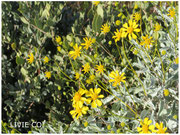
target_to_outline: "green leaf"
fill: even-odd
[[[158,115],[159,116],[162,111],[164,107],[164,101],[162,100],[160,100],[159,108]]]
[[[21,69],[21,73],[25,76],[27,76],[28,72],[27,70],[22,67]]]
[[[23,23],[28,24],[30,23],[23,17],[22,17],[20,18]]]
[[[97,14],[101,16],[102,19],[104,16],[104,12],[102,6],[103,5],[98,5],[97,10]]]
[[[140,115],[142,119],[143,119],[148,116],[149,110],[143,110]]]
[[[16,49],[16,45],[17,44],[13,43],[12,42],[11,47],[14,51]]]
[[[16,63],[19,65],[24,64],[25,60],[24,62],[24,59],[19,56],[16,56]]]
[[[92,29],[96,32],[100,32],[100,29],[102,25],[102,17],[100,15],[96,14],[93,19],[92,25]]]
[[[55,59],[60,61],[63,62],[63,58],[61,56],[55,55],[55,57],[54,55]]]
[[[113,99],[114,99],[114,96],[111,95],[102,100],[103,104],[107,104],[109,102]]]

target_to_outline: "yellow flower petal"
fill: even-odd
[[[91,98],[87,99],[86,98],[86,103],[89,104],[91,103]]]
[[[138,132],[142,131],[142,128],[141,127],[137,127]]]
[[[104,98],[104,95],[99,95],[98,98]]]
[[[157,123],[155,124],[158,129],[159,127],[161,126]]]
[[[148,122],[149,118],[147,116],[144,120],[144,124],[148,125]]]
[[[132,38],[130,33],[128,36],[129,40],[133,39]]]
[[[137,37],[133,32],[132,35],[133,39],[136,39]]]
[[[91,105],[93,109],[94,108],[97,108],[97,105],[95,101],[93,101]]]
[[[122,27],[128,28],[128,24],[126,23],[122,25],[124,26]]]
[[[134,29],[135,32],[140,32],[142,30],[138,29]]]
[[[101,89],[99,88],[95,88],[94,91],[97,95],[98,94],[101,92]]]
[[[152,120],[149,120],[147,124],[148,125],[150,125],[152,122]]]
[[[154,125],[150,125],[149,128],[150,130],[154,132],[155,125],[154,127]]]
[[[75,113],[76,111],[75,110],[71,110],[70,113],[71,115]]]
[[[102,103],[101,101],[97,99],[96,102],[99,107],[100,105],[101,107]]]

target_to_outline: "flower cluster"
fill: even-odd
[[[70,113],[74,119],[76,117],[78,119],[84,114],[86,114],[89,109],[89,107],[85,105],[87,105],[91,103],[91,107],[93,108],[97,108],[97,106],[101,106],[102,105],[102,101],[98,99],[103,98],[104,98],[104,95],[99,95],[101,91],[101,89],[99,88],[94,88],[94,91],[92,88],[88,91],[89,90],[85,90],[81,88],[74,94],[74,96],[72,100],[73,101],[72,105],[74,108],[74,110],[71,110]],[[85,96],[87,97],[84,97]]]
[[[153,120],[148,120],[150,119],[146,117],[143,122],[142,120],[140,123],[141,127],[137,127],[138,132],[141,133],[145,134],[149,133],[153,133],[162,134],[166,133],[167,127],[163,128],[163,124],[161,121],[159,125],[159,123],[156,123],[154,127],[154,125],[151,125],[152,121]],[[154,128],[156,127],[157,129]]]
[[[139,30],[138,26],[137,22],[138,22],[137,19],[139,19],[140,18],[136,18],[136,20],[136,21],[130,20],[129,19],[128,23],[123,24],[123,27],[118,30],[119,29],[116,29],[115,36],[111,37],[115,39],[115,42],[120,41],[121,38],[126,38],[128,35],[129,40],[133,39],[131,38],[135,39],[137,38],[136,34],[133,33],[137,32],[136,33],[140,32],[140,28]],[[137,15],[139,15],[138,13]]]
[[[73,119],[78,119],[91,111],[90,108],[95,108],[100,107],[104,104],[100,99],[104,98],[104,94],[101,94],[101,88],[103,89],[103,87],[108,89],[113,88],[105,85],[107,84],[117,88],[122,85],[127,84],[129,88],[129,79],[131,74],[125,74],[125,68],[129,69],[138,77],[140,84],[144,85],[140,81],[142,80],[139,73],[136,73],[136,69],[133,69],[133,63],[131,67],[131,59],[129,62],[127,57],[132,56],[129,53],[125,59],[128,64],[121,72],[117,70],[111,71],[113,70],[107,71],[112,68],[101,59],[99,61],[98,57],[100,45],[105,52],[111,56],[111,51],[106,48],[110,47],[113,49],[113,44],[116,44],[117,48],[118,49],[120,48],[120,52],[118,51],[121,58],[121,51],[126,55],[124,44],[124,40],[127,44],[131,44],[131,47],[129,47],[133,53],[138,57],[142,51],[146,52],[146,51],[158,46],[154,45],[157,43],[154,35],[161,33],[164,28],[164,24],[159,21],[159,23],[155,23],[151,25],[152,31],[150,33],[149,30],[142,32],[144,26],[142,24],[143,17],[142,12],[134,11],[131,15],[127,17],[122,13],[118,13],[118,18],[112,23],[108,22],[108,21],[104,23],[102,22],[99,29],[100,32],[96,32],[97,38],[93,38],[95,35],[85,37],[80,40],[82,40],[74,44],[74,40],[69,43],[71,51],[67,47],[67,56],[65,52],[64,57],[68,56],[68,60],[71,61],[67,64],[72,65],[73,72],[69,72],[74,74],[74,80],[65,73],[61,71],[66,77],[74,83],[79,85],[79,90],[73,93],[72,104],[73,109],[69,112],[72,116]],[[137,131],[140,133],[158,133],[156,134],[166,133],[168,127],[164,127],[162,122],[153,125],[151,120],[147,117],[142,121],[140,121],[140,127],[137,127]],[[56,36],[54,41],[57,46],[57,50],[60,55],[64,51],[65,47],[61,49],[61,46],[65,41],[64,37]],[[46,54],[46,56],[43,56],[42,61],[43,65],[48,66],[50,65],[52,60],[49,55]],[[32,64],[37,56],[31,52],[27,60],[29,64]],[[168,56],[168,51],[165,47],[160,50],[162,58]],[[164,89],[162,92],[165,98],[169,98],[169,94],[171,93],[171,89]],[[175,18],[175,9],[171,8],[168,15],[171,19]],[[51,77],[53,72],[45,69],[45,77],[49,80]],[[102,3],[99,5],[99,1],[91,3],[93,4],[92,9],[100,7]],[[173,59],[172,63],[179,64],[179,58],[176,54],[176,59]],[[111,46],[105,47],[98,42],[103,38],[102,44],[105,43],[109,44]],[[132,40],[136,41],[140,45],[134,46]],[[80,62],[79,67],[74,68],[73,64],[78,64],[76,63]],[[145,66],[153,70],[151,66],[150,67],[148,61]],[[121,127],[126,127],[125,123],[121,121]],[[153,61],[156,56],[156,51],[160,51],[156,48],[153,59]],[[135,3],[134,10],[140,8]],[[84,128],[88,126],[87,120],[84,124]],[[114,58],[115,59],[115,63],[121,65],[121,63],[116,61],[118,59]],[[106,129],[111,130],[111,126],[109,124]],[[121,44],[117,44],[120,41],[122,41],[122,50],[121,50]],[[151,60],[151,56],[148,55],[147,59]],[[92,88],[92,84],[95,87],[99,86],[100,88]],[[116,26],[115,27],[113,32],[110,31],[113,30],[112,25]],[[129,107],[129,105],[122,100],[123,103]],[[102,84],[102,88],[100,85],[96,85],[100,82]],[[163,62],[162,64],[162,68],[166,74],[166,72],[163,68]],[[124,58],[121,59],[123,64]],[[118,7],[118,3],[114,4]],[[88,90],[84,89],[88,86]],[[98,78],[103,78],[102,81]],[[178,118],[174,116],[173,119]],[[98,53],[94,53],[96,50]],[[153,74],[156,75],[156,69],[155,73]],[[111,35],[110,37],[105,37]],[[71,60],[73,58],[73,63]],[[114,39],[114,43],[112,42]],[[137,108],[133,109],[136,110]],[[120,18],[121,16],[122,20]],[[61,40],[64,39],[64,41]],[[136,107],[136,105],[133,106]]]
[[[73,46],[74,50],[75,51],[70,51],[69,54],[71,58],[72,56],[74,60],[78,57],[80,57],[82,47],[80,46],[78,48],[78,44],[76,44]],[[89,46],[90,48],[92,44],[96,42],[94,38],[93,40],[90,36],[90,38],[85,37],[85,38],[82,39],[86,42],[85,43],[81,43],[82,46],[84,46],[85,49],[88,50]]]

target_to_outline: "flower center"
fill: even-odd
[[[145,43],[148,45],[152,44],[151,43],[151,40],[150,39],[146,39]]]
[[[76,55],[79,55],[80,54],[80,50],[78,49],[76,49],[75,52]]]
[[[134,29],[132,27],[128,27],[127,29],[127,33],[131,34],[132,33]]]
[[[119,76],[116,76],[115,81],[118,83],[122,82],[121,81],[121,76],[117,75]]]
[[[109,27],[107,26],[105,26],[104,29],[105,32],[109,32]]]
[[[102,72],[103,70],[103,66],[99,66],[98,70]]]
[[[81,113],[81,108],[77,107],[76,110],[76,111],[78,114]]]
[[[92,96],[92,99],[95,100],[98,98],[98,95],[94,93]]]
[[[144,133],[148,133],[148,125],[144,124],[142,127],[142,129]]]
[[[74,97],[75,101],[80,101],[81,95],[80,93],[76,93]]]

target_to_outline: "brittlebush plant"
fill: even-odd
[[[19,32],[24,33],[17,38],[9,36],[6,31],[10,31],[6,24],[8,25],[5,14],[10,8],[6,9],[5,7],[12,7],[12,3],[3,2],[2,45],[3,50],[2,63],[2,78],[5,79],[7,69],[4,65],[8,65],[10,69],[14,69],[12,65],[7,62],[6,55],[4,51],[7,50],[6,44],[10,45],[16,60],[17,68],[21,71],[17,74],[15,70],[11,71],[17,75],[18,81],[14,81],[15,86],[10,81],[10,93],[18,87],[22,87],[22,91],[14,95],[14,102],[4,97],[9,97],[8,93],[3,93],[3,112],[7,114],[7,118],[2,118],[7,122],[15,121],[12,119],[6,119],[14,112],[12,108],[16,108],[14,103],[24,107],[17,106],[17,111],[26,108],[26,112],[33,112],[33,105],[44,105],[46,109],[42,116],[47,117],[43,122],[42,128],[31,128],[26,132],[39,133],[146,133],[178,133],[178,103],[179,99],[178,94],[178,66],[179,62],[178,49],[178,21],[179,17],[178,8],[178,2],[160,2],[156,1],[148,2],[144,1],[132,2],[94,1],[92,2],[16,2],[19,6],[17,11],[10,11],[15,20],[19,20],[22,24],[17,27]],[[15,114],[16,120],[20,120],[25,115],[23,114]],[[6,89],[7,79],[2,83],[2,87]],[[38,119],[33,118],[28,118],[30,122]],[[5,125],[2,132],[8,132]],[[28,106],[22,101],[26,98]],[[16,129],[21,132],[24,130]],[[28,8],[32,8],[31,12]],[[29,93],[25,90],[29,89]],[[8,109],[8,113],[4,112]]]

